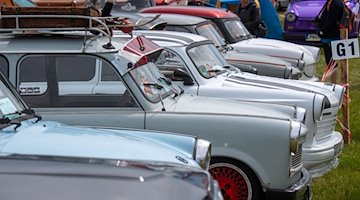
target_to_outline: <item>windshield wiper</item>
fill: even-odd
[[[21,122],[17,121],[11,120],[7,117],[4,117],[0,119],[0,124],[8,124],[15,125],[14,131],[15,130],[19,127],[21,126]]]
[[[40,115],[36,114],[34,110],[30,108],[26,108],[28,109],[23,109],[25,110],[21,111],[21,114],[25,114],[30,115],[37,118],[36,122],[40,121],[42,118]]]
[[[215,69],[209,69],[211,70],[206,70],[211,73],[212,72],[216,73],[221,71],[223,70]]]
[[[157,83],[153,82],[147,82],[142,84],[145,86],[152,86],[156,88],[158,91],[159,89],[158,95],[159,93],[159,98],[162,105],[162,111],[166,111],[164,105],[162,97],[160,92],[163,88],[163,86]]]
[[[42,117],[41,116],[36,114],[34,110],[30,108],[27,109],[25,109],[19,112],[20,111],[17,111],[13,113],[9,113],[4,115],[3,118],[0,119],[0,124],[9,124],[16,125],[14,129],[15,130],[19,127],[21,126],[21,122],[13,120],[6,116],[17,115],[26,114],[37,118],[36,123],[42,119]]]
[[[183,93],[178,94],[180,93],[174,88],[172,84],[172,80],[169,78],[163,77],[159,77],[158,79],[159,81],[163,81],[169,86],[170,86],[171,91],[175,92],[174,93],[174,96],[172,98],[174,99],[181,94]]]
[[[153,86],[158,90],[164,89],[163,88],[163,86],[157,83],[153,82],[146,82],[142,84],[145,86]]]
[[[158,80],[160,81],[164,81],[165,83],[166,84],[170,86],[172,85],[172,81],[168,78],[163,77],[159,77]]]

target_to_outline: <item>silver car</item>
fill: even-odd
[[[164,74],[173,81],[172,83],[181,87],[186,93],[195,95],[226,98],[245,101],[267,103],[266,107],[282,111],[283,108],[278,108],[279,104],[285,105],[302,107],[306,109],[306,116],[304,122],[309,130],[306,142],[303,146],[303,161],[306,167],[314,177],[322,175],[338,165],[338,157],[343,147],[343,141],[341,133],[334,130],[338,111],[342,102],[344,88],[339,85],[329,84],[326,86],[320,83],[316,84],[311,82],[306,81],[288,80],[276,78],[260,76],[231,70],[232,66],[228,64],[222,56],[216,49],[213,43],[205,38],[197,35],[185,33],[165,31],[137,31],[136,33],[145,35],[153,41],[164,48],[164,50],[155,63]],[[301,115],[300,110],[293,115]]]
[[[28,104],[42,114],[44,118],[73,124],[97,126],[123,127],[169,131],[195,135],[208,140],[213,144],[210,171],[221,187],[225,198],[238,199],[242,196],[246,198],[258,198],[266,195],[284,199],[291,199],[298,197],[306,199],[310,197],[310,176],[302,163],[302,144],[304,143],[307,131],[306,127],[285,114],[253,105],[230,100],[188,95],[168,85],[166,79],[152,61],[160,55],[162,48],[142,36],[122,38],[112,38],[101,29],[97,31],[107,35],[93,35],[85,26],[84,31],[76,32],[52,32],[48,29],[46,34],[29,35],[24,32],[16,32],[21,35],[10,34],[0,38],[0,48],[4,71]]]

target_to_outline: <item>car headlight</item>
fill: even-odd
[[[325,108],[326,104],[325,96],[317,94],[316,94],[314,98],[313,108],[314,120],[320,121],[322,118],[323,112]]]
[[[284,78],[286,79],[290,79],[288,78],[293,77],[291,76],[292,74],[292,68],[288,67],[285,67],[284,74]]]
[[[296,20],[297,16],[293,13],[287,13],[285,19],[289,22],[294,22]]]
[[[305,62],[302,60],[298,60],[297,63],[297,68],[302,71],[304,70],[305,66]]]
[[[294,119],[299,122],[304,123],[306,118],[306,110],[305,108],[296,106],[296,107],[294,115]]]
[[[211,144],[209,141],[201,139],[198,139],[196,143],[195,156],[194,156],[196,161],[200,166],[202,168],[206,170],[208,170],[209,164],[210,166],[211,152]]]

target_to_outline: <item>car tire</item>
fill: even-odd
[[[242,163],[232,159],[224,158],[212,158],[209,170],[212,175],[219,183],[224,199],[225,200],[258,200],[262,198],[263,194],[261,189],[260,184],[254,172],[248,167]]]

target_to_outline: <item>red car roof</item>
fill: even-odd
[[[167,13],[180,14],[196,16],[206,18],[231,18],[238,17],[238,16],[230,11],[227,11],[223,9],[210,7],[196,6],[156,6],[152,7],[145,8],[139,11],[139,12],[146,13]]]

